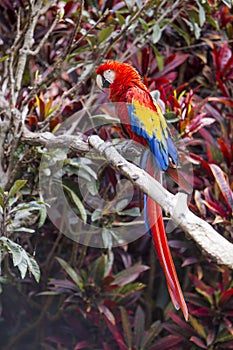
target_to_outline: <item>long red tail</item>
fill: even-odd
[[[177,310],[181,308],[183,314],[186,321],[188,320],[188,311],[187,307],[180,285],[169,247],[162,216],[162,211],[159,205],[156,203],[149,197],[145,195],[144,198],[145,203],[144,207],[146,211],[146,224],[149,229],[152,236],[153,240],[158,256],[161,265],[163,269],[165,275],[169,293],[172,301],[174,305]],[[152,175],[151,167],[148,163],[148,172]]]

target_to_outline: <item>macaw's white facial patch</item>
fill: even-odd
[[[115,78],[115,73],[114,71],[109,69],[109,70],[104,71],[103,75],[106,80],[111,84],[112,84]]]

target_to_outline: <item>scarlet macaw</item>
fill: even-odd
[[[131,65],[110,60],[99,66],[96,71],[97,75],[97,84],[101,89],[106,88],[110,88],[110,93],[109,97],[112,102],[119,102],[116,105],[117,113],[124,129],[127,133],[130,139],[134,140],[145,146],[149,146],[149,148],[155,157],[157,165],[162,171],[168,171],[170,167],[169,164],[173,163],[173,167],[177,165],[178,159],[176,148],[171,140],[167,124],[160,107],[155,101],[147,88],[143,83],[139,74]],[[160,206],[149,197],[144,194],[144,213],[146,226],[153,239],[160,262],[165,274],[169,293],[176,309],[181,308],[185,319],[188,320],[188,310],[183,295],[169,248],[162,217],[162,212]],[[147,170],[153,177],[154,171],[151,162],[147,162]]]

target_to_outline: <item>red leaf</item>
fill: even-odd
[[[212,312],[211,314],[211,309],[204,307],[200,307],[202,308],[198,308],[192,311],[192,315],[201,316],[211,316]]]
[[[223,292],[219,300],[219,305],[222,306],[227,303],[229,299],[233,296],[233,288],[231,288]]]
[[[112,350],[112,345],[110,345],[105,342],[102,343],[103,347],[103,350]]]
[[[206,143],[206,145],[214,145],[212,146],[216,147],[216,140],[211,134],[208,130],[203,128],[204,129],[199,130],[200,135],[205,139]]]
[[[190,274],[190,278],[193,282],[196,288],[200,289],[203,293],[204,292],[210,296],[214,294],[214,288],[207,285],[202,281],[194,275],[192,274]]]
[[[218,46],[214,45],[213,50],[213,55],[212,53],[214,65],[218,71],[219,67],[220,68],[219,54],[217,48],[217,47]]]
[[[146,75],[148,71],[149,62],[150,58],[150,51],[148,47],[144,47],[146,48],[143,48],[142,53],[142,57],[143,57],[142,61],[141,65],[142,63],[142,73],[141,71],[142,76]]]
[[[117,326],[112,324],[113,323],[111,323],[106,319],[105,318],[108,327],[116,341],[119,347],[119,350],[126,350],[128,349],[125,343],[124,342],[122,337]]]
[[[218,102],[226,105],[233,108],[233,102],[232,98],[226,97],[208,97],[206,100],[209,102]]]
[[[208,333],[206,341],[208,347],[212,344],[213,344],[214,341],[216,336],[216,329],[212,328],[208,330]]]
[[[207,347],[203,341],[204,340],[202,340],[199,338],[195,336],[192,336],[190,339],[190,341],[194,342],[195,344],[204,349],[207,349]]]
[[[184,331],[188,333],[189,334],[193,334],[193,328],[186,322],[177,315],[172,312],[168,311],[166,313],[168,314],[175,323],[177,325]]]
[[[205,170],[208,176],[210,176],[212,179],[212,175],[213,176],[211,171],[209,165],[204,159],[197,155],[192,153],[190,153],[190,157],[200,162],[202,166]]]
[[[233,198],[231,189],[229,183],[227,175],[222,171],[220,167],[214,164],[210,164],[209,166],[210,166],[212,172],[221,191],[223,196],[225,199],[228,206],[232,211],[233,209]]]
[[[230,150],[230,146],[226,143],[228,142],[223,142],[225,141],[219,138],[217,139],[219,140],[217,140],[220,147],[221,151],[228,166],[229,167],[230,167],[232,159],[231,151]]]
[[[229,59],[224,68],[223,73],[223,74],[228,76],[229,79],[229,74],[228,70],[229,70],[231,71],[233,67],[233,55],[231,55],[230,59]]]
[[[228,98],[229,96],[230,98],[230,94],[225,83],[223,83],[222,77],[218,72],[216,75],[216,79],[219,86],[224,96]]]
[[[81,341],[76,344],[74,350],[85,349],[83,348],[87,349],[85,348],[91,348],[95,345],[90,343],[89,342],[84,340],[85,341]]]
[[[224,350],[227,349],[233,349],[233,341],[231,341],[229,342],[224,344]]]
[[[191,135],[195,133],[199,130],[205,126],[213,124],[215,121],[215,119],[213,118],[205,117],[205,114],[199,114],[201,115],[197,115],[186,127],[186,130],[185,130],[188,135]]]
[[[209,200],[208,201],[206,200],[201,201],[213,212],[218,214],[224,217],[228,216],[227,215],[227,212],[218,204],[214,202]]]
[[[115,325],[116,323],[115,318],[111,311],[106,306],[102,304],[98,304],[98,306],[97,304],[99,312],[105,315],[105,316],[111,324]]]
[[[155,343],[154,341],[152,346],[150,346],[150,350],[170,350],[175,348],[173,347],[179,344],[179,343],[183,341],[183,339],[181,336],[173,335],[169,335],[165,337],[156,341]]]
[[[163,76],[183,63],[189,56],[188,54],[183,54],[179,55],[173,54],[175,55],[170,56],[165,63],[165,66],[161,73],[162,73]]]
[[[220,69],[223,70],[228,62],[232,55],[232,53],[229,47],[228,48],[226,41],[222,46],[219,53],[219,59]]]
[[[48,288],[51,290],[51,289],[55,291],[56,291],[56,288],[61,288],[73,290],[77,291],[77,287],[76,284],[68,280],[57,280],[55,279],[50,281],[49,280],[48,285],[52,287]]]
[[[185,259],[183,263],[182,262],[182,267],[187,266],[194,264],[195,264],[199,261],[197,260],[199,259],[193,257]]]
[[[37,116],[33,115],[32,115],[28,117],[27,117],[25,121],[25,122],[29,127],[31,131],[35,131],[37,129],[38,125],[38,120]]]
[[[134,281],[134,280],[138,278],[139,274],[149,269],[149,267],[145,265],[136,265],[124,270],[123,270],[115,276],[115,280],[112,283],[112,284],[120,286],[122,286]]]

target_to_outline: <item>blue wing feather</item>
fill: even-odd
[[[159,114],[154,110],[147,108],[143,106],[139,107],[135,105],[135,101],[133,99],[131,103],[128,104],[128,112],[132,130],[134,132],[138,135],[144,137],[147,141],[148,144],[151,151],[154,155],[159,166],[161,170],[167,170],[169,163],[169,157],[171,157],[174,163],[177,164],[178,157],[177,156],[177,151],[170,137],[166,123],[165,119],[161,113]],[[145,120],[145,114],[148,114],[148,118]]]

